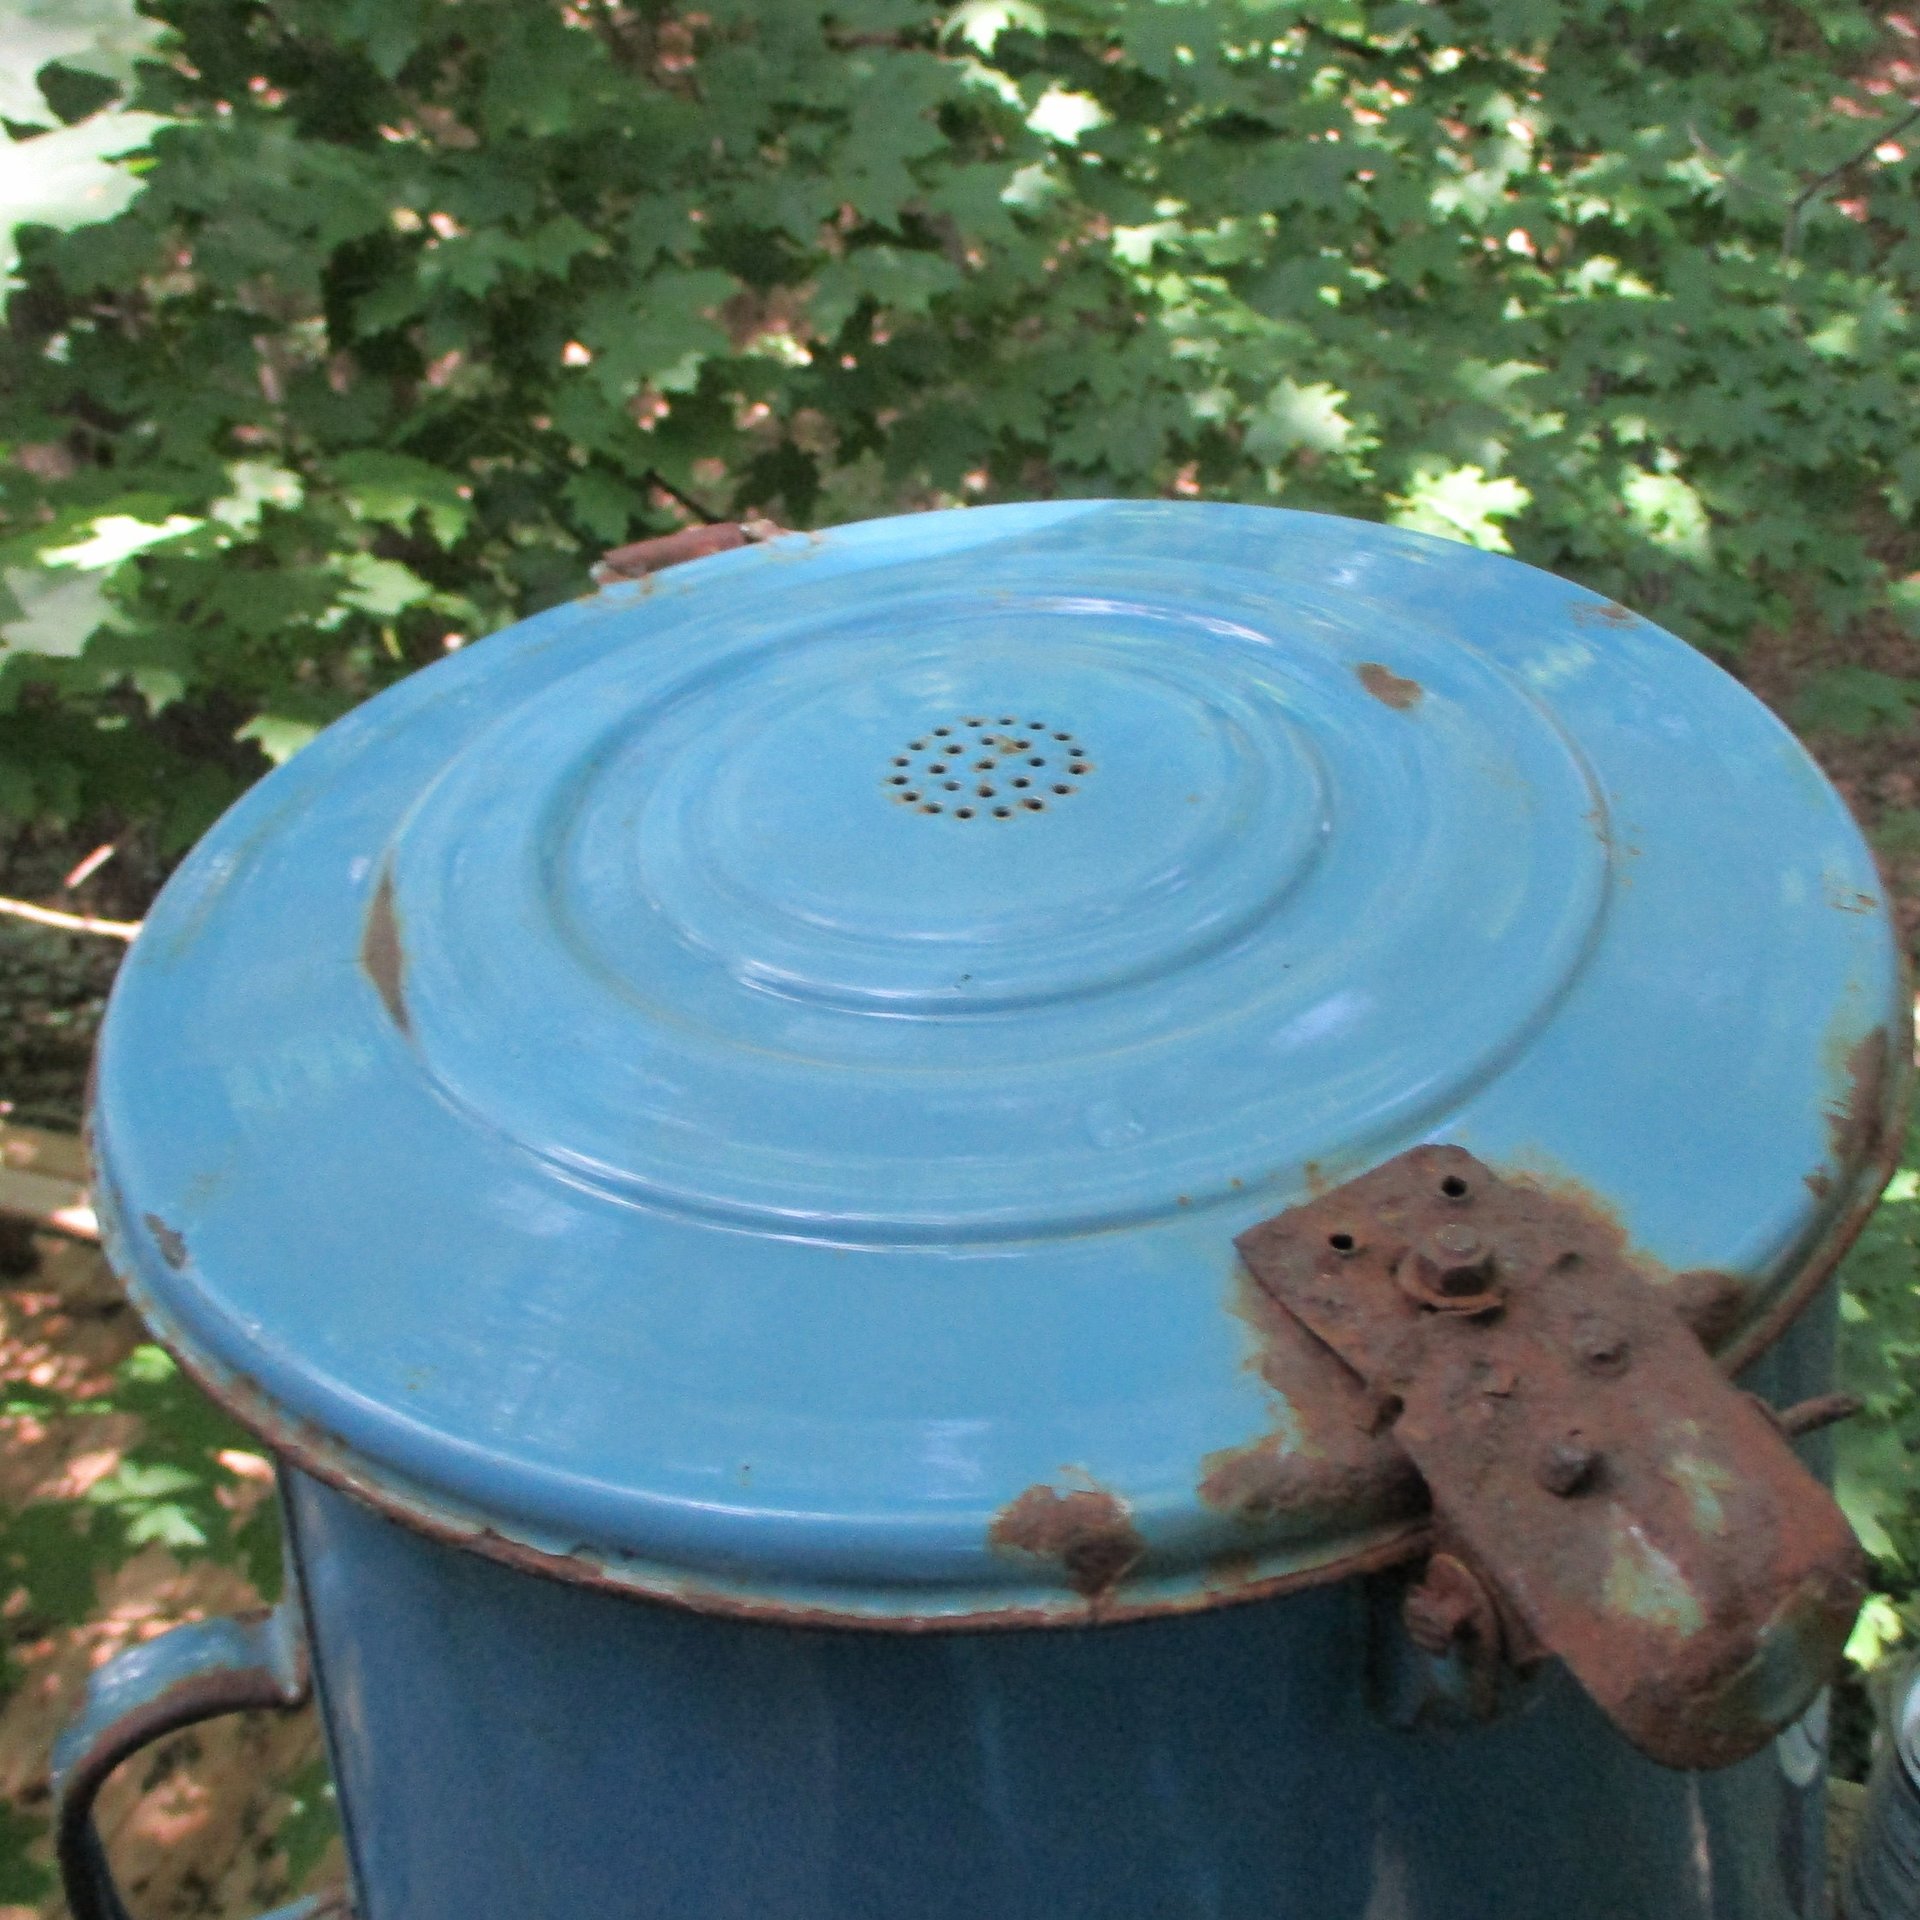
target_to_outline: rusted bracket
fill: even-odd
[[[779,536],[787,530],[770,521],[756,518],[740,522],[717,522],[685,528],[611,549],[593,567],[590,574],[596,585],[640,579],[674,565]]]
[[[1862,1555],[1838,1506],[1787,1445],[1797,1412],[1777,1417],[1725,1379],[1682,1314],[1710,1321],[1719,1310],[1712,1288],[1656,1288],[1582,1208],[1500,1178],[1461,1148],[1423,1146],[1249,1230],[1236,1243],[1257,1284],[1354,1373],[1372,1396],[1377,1416],[1424,1478],[1435,1510],[1437,1552],[1407,1608],[1416,1637],[1436,1646],[1458,1637],[1519,1667],[1558,1656],[1627,1738],[1656,1761],[1679,1768],[1719,1767],[1744,1758],[1799,1715],[1836,1667],[1864,1592]]]

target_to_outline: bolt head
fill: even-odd
[[[1410,1249],[1397,1270],[1403,1290],[1429,1309],[1476,1312],[1491,1305],[1496,1263],[1491,1246],[1467,1223],[1449,1223],[1427,1233]]]
[[[1432,1285],[1443,1294],[1457,1297],[1483,1292],[1494,1271],[1492,1252],[1472,1228],[1462,1223],[1440,1227],[1426,1238],[1420,1249],[1424,1262],[1432,1269]]]
[[[1543,1451],[1536,1465],[1536,1480],[1548,1492],[1559,1497],[1571,1497],[1591,1483],[1600,1461],[1599,1452],[1575,1436],[1565,1436],[1550,1443]]]
[[[1610,1313],[1599,1307],[1583,1305],[1576,1313],[1568,1335],[1571,1357],[1586,1371],[1603,1376],[1615,1376],[1625,1371],[1631,1362],[1632,1350],[1627,1331]]]
[[[1592,1333],[1579,1343],[1579,1360],[1588,1371],[1605,1376],[1617,1375],[1625,1370],[1630,1358],[1630,1346],[1624,1335],[1616,1332]]]

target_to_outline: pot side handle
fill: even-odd
[[[52,1758],[56,1845],[64,1892],[73,1920],[129,1920],[93,1819],[94,1804],[107,1779],[121,1762],[165,1734],[226,1713],[263,1708],[292,1709],[305,1704],[311,1690],[308,1653],[297,1603],[291,1596],[266,1614],[217,1618],[183,1625],[117,1655],[92,1677],[82,1711],[57,1740]],[[280,1908],[269,1920],[350,1920],[350,1909],[335,1896],[321,1895]]]

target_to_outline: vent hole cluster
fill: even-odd
[[[1018,714],[974,712],[925,728],[891,755],[882,788],[892,800],[922,814],[967,822],[1014,819],[1041,813],[1076,794],[1094,766],[1088,751],[1073,733],[1039,719]]]

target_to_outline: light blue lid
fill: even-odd
[[[1858,1209],[1890,1077],[1862,1069],[1898,1055],[1899,978],[1873,865],[1841,803],[1789,735],[1735,682],[1670,635],[1550,575],[1449,542],[1332,518],[1235,507],[1071,502],[930,514],[778,539],[595,594],[483,641],[359,709],[248,794],[178,871],[123,970],[105,1030],[94,1126],[113,1245],[141,1304],[202,1377],[294,1456],[425,1523],[695,1604],[878,1619],[1079,1617],[1074,1570],[1008,1521],[1102,1503],[1135,1548],[1109,1611],[1189,1606],[1390,1550],[1410,1524],[1392,1473],[1309,1470],[1355,1443],[1314,1432],[1256,1360],[1232,1239],[1254,1221],[1426,1139],[1590,1193],[1656,1261],[1738,1273],[1759,1316]],[[1263,1500],[1222,1496],[1236,1459],[1281,1464]]]

